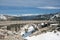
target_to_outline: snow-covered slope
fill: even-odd
[[[60,32],[57,31],[57,33],[51,32],[44,33],[36,36],[29,37],[29,36],[24,39],[31,40],[60,40]]]
[[[59,20],[60,18],[60,13],[56,14],[52,17],[51,16],[50,20]]]

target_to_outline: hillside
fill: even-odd
[[[60,20],[60,13],[49,13],[51,14],[47,14],[39,15],[41,14],[37,15],[25,16],[17,16],[5,15],[0,15],[0,19],[1,21],[6,20],[57,20],[55,19]]]

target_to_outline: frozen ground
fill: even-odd
[[[60,40],[60,32],[57,31],[56,33],[52,32],[50,32],[44,33],[36,36],[28,37],[30,36],[26,37],[25,38],[25,39],[30,40]]]

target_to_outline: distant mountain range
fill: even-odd
[[[5,15],[0,15],[0,19],[1,21],[6,20],[54,20],[52,19],[56,20],[57,17],[60,17],[60,13],[49,13],[51,14],[47,14],[39,15],[41,14],[37,15],[32,15],[28,16],[30,15],[22,16],[17,16]]]

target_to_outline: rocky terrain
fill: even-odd
[[[17,16],[9,16],[9,15],[0,15],[0,21],[8,21],[8,20],[24,20],[25,19],[25,20],[50,20],[50,21],[58,21],[59,24],[51,24],[45,27],[45,24],[42,26],[42,25],[38,25],[42,27],[39,27],[38,28],[36,27],[35,29],[33,26],[30,26],[30,27],[26,27],[30,25],[23,26],[17,33],[16,31],[11,31],[6,29],[0,29],[0,40],[40,40],[41,39],[41,40],[60,40],[60,13],[55,13],[55,14],[48,14],[46,15],[44,14],[44,15],[35,15],[35,16],[22,16],[21,17],[19,16],[18,18]],[[44,26],[44,27],[43,27]]]

